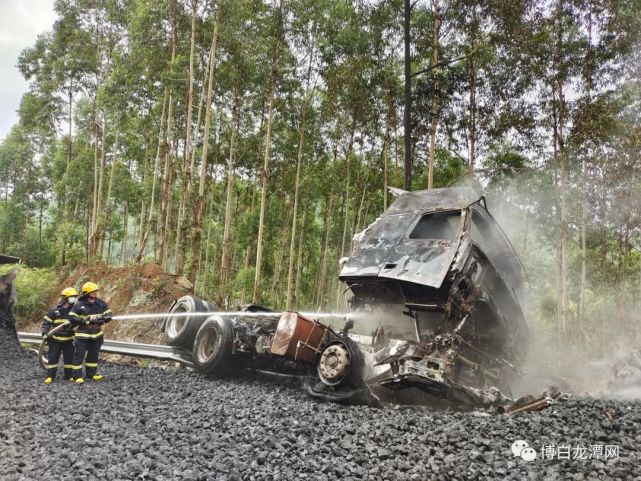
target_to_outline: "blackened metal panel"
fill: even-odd
[[[440,210],[454,210],[464,208],[477,201],[480,197],[473,190],[467,187],[451,187],[417,191],[401,195],[394,201],[386,212],[388,214],[394,214],[414,212],[432,212]]]
[[[21,260],[19,257],[12,256],[1,254],[0,255],[0,264],[19,264]]]
[[[404,239],[397,244],[388,257],[386,264],[379,273],[379,277],[401,280],[439,288],[446,276],[458,249],[458,242],[451,242],[417,239]]]
[[[465,187],[455,187],[411,192],[400,195],[381,217],[355,238],[359,244],[344,265],[339,276],[342,280],[367,277],[380,277],[401,280],[437,288],[441,286],[455,257],[461,238],[452,241],[421,239],[408,239],[411,229],[420,217],[427,213],[462,209],[477,201],[479,197],[472,189]]]
[[[379,273],[386,263],[388,257],[400,239],[407,235],[408,229],[416,215],[412,213],[396,215],[384,215],[371,225],[363,232],[361,242],[355,249],[353,253],[344,265],[339,276],[342,279],[350,277],[377,277]]]

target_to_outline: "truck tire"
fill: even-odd
[[[230,370],[232,366],[231,360],[234,335],[230,320],[217,315],[214,315],[207,318],[201,326],[194,339],[192,355],[193,363],[194,368],[200,373],[221,376],[233,374]]]
[[[189,349],[192,347],[196,334],[204,319],[203,315],[186,316],[184,317],[166,317],[164,328],[168,345]],[[176,300],[170,309],[168,313],[201,313],[210,312],[216,309],[215,305],[202,300],[193,296],[186,295]]]
[[[364,365],[363,355],[357,344],[346,336],[345,338],[331,342],[324,346],[317,360],[317,373],[320,380],[325,385],[336,388],[347,385],[354,387],[361,387],[364,381],[363,377]]]

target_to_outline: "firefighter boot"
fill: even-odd
[[[48,385],[53,383],[54,380],[53,377],[50,376],[45,379],[44,383]]]
[[[103,380],[103,376],[99,374],[94,374],[91,379],[94,381],[99,381]]]
[[[81,377],[77,378],[76,378],[74,382],[77,384],[82,384],[84,383],[84,379]]]

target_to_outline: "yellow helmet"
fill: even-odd
[[[98,285],[92,282],[87,282],[82,286],[81,290],[83,294],[88,294],[92,292],[96,291],[99,289]]]
[[[69,288],[65,288],[61,293],[61,296],[64,297],[78,296],[78,292],[75,288],[71,287],[67,287]]]

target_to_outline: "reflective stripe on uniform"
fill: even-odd
[[[74,370],[80,370],[82,369],[82,365],[73,365],[72,368]]]
[[[66,369],[75,369],[75,366],[73,365],[65,364],[62,366]]]
[[[44,321],[51,323],[52,321],[48,316],[44,316]]]
[[[47,364],[44,366],[48,369],[51,369],[59,367],[58,366],[58,364]]]
[[[95,363],[86,362],[85,365],[87,367],[97,367],[97,365],[99,364]]]
[[[68,319],[57,319],[53,321],[51,321],[55,324],[60,324],[68,322]]]
[[[57,341],[66,341],[73,340],[74,338],[74,336],[61,336],[53,335],[52,338]]]
[[[81,332],[76,332],[75,336],[77,340],[78,339],[96,339],[104,335],[102,331],[101,332],[94,334],[85,333]]]

